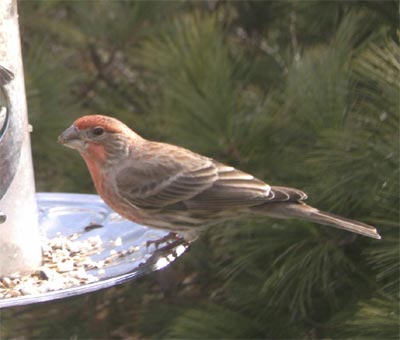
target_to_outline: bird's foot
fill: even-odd
[[[175,244],[178,242],[186,243],[183,237],[176,233],[171,232],[159,239],[155,240],[150,240],[146,242],[146,248],[148,249],[151,245],[155,246],[157,250],[159,249],[161,245],[165,244],[166,245],[161,248],[167,247],[171,244]]]

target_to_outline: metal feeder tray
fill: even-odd
[[[123,251],[135,246],[135,251],[109,264],[105,264],[101,271],[97,269],[86,270],[87,273],[97,277],[98,281],[69,288],[32,295],[27,295],[0,299],[0,308],[10,307],[31,304],[65,298],[92,292],[127,282],[156,270],[162,269],[172,262],[186,250],[188,245],[182,240],[174,242],[168,247],[157,248],[153,243],[149,247],[149,243],[159,240],[168,235],[168,232],[149,228],[124,219],[110,209],[98,195],[61,193],[37,193],[37,199],[39,211],[39,222],[42,233],[49,239],[62,235],[67,237],[76,233],[81,234],[76,240],[81,241],[94,236],[99,236],[102,241],[102,248],[100,252],[90,256],[93,260],[97,261],[106,259],[112,250]],[[114,241],[120,238],[117,246]],[[84,228],[92,224],[93,228]]]

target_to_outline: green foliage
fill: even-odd
[[[76,321],[95,310],[92,323],[77,323],[70,332],[76,310],[63,318],[58,315],[56,325],[45,325],[34,334],[38,337],[71,337],[72,331],[79,338],[166,338],[371,339],[394,339],[399,337],[399,112],[400,48],[396,34],[398,6],[395,2],[257,1],[224,2],[106,1],[95,2],[42,1],[20,3],[26,83],[30,120],[34,127],[32,142],[38,190],[87,192],[93,190],[87,171],[78,156],[54,143],[57,135],[79,115],[90,112],[112,115],[124,121],[146,137],[176,143],[246,170],[273,184],[298,187],[310,194],[310,204],[376,225],[383,236],[381,241],[371,240],[344,232],[303,222],[244,219],[213,228],[194,244],[184,257],[163,271],[100,297],[87,297],[88,309],[76,312]],[[100,328],[95,326],[104,314],[108,316]],[[3,324],[3,333],[11,334]]]
[[[59,152],[60,147],[56,142],[59,134],[69,123],[68,115],[79,109],[79,105],[71,95],[70,86],[80,77],[61,68],[59,62],[45,51],[48,41],[45,39],[30,41],[31,49],[26,53],[25,66],[26,72],[25,76],[27,101],[28,99],[30,123],[33,127],[32,149],[37,158],[43,160],[35,163],[36,183],[41,190],[58,191],[69,186],[77,187],[80,183],[76,181],[78,171],[83,176],[85,169],[81,167],[79,158],[74,155],[68,163],[65,156]]]
[[[231,310],[209,303],[206,307],[193,309],[189,309],[186,313],[179,317],[172,323],[170,332],[167,337],[171,338],[184,339],[190,334],[190,338],[195,339],[219,339],[223,338],[232,339],[255,338],[264,338],[261,325],[259,325],[251,319]]]
[[[351,339],[356,336],[359,339],[372,339],[376,338],[387,339],[398,339],[399,333],[399,306],[398,301],[389,299],[373,298],[370,300],[359,304],[359,309],[352,320],[350,320],[346,323],[347,337],[345,337]],[[346,332],[343,332],[344,336]]]
[[[147,68],[151,71],[158,84],[156,91],[162,100],[155,101],[151,108],[152,112],[158,112],[153,116],[162,119],[158,124],[175,142],[184,141],[192,148],[196,148],[201,152],[212,153],[233,148],[235,139],[243,128],[243,110],[240,106],[241,89],[244,85],[243,80],[243,73],[238,62],[230,55],[228,45],[223,39],[223,30],[216,17],[202,18],[200,14],[196,14],[192,17],[185,17],[174,21],[169,31],[160,38],[149,40],[145,45],[141,56]],[[192,131],[195,125],[197,132]]]

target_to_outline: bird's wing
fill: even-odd
[[[298,189],[282,187],[271,186],[249,174],[236,169],[232,167],[226,166],[220,163],[214,162],[217,168],[218,174],[218,178],[210,187],[187,201],[186,205],[192,209],[211,210],[231,209],[237,207],[243,207],[256,205],[269,202],[301,201],[307,198],[306,194]]]
[[[116,183],[119,195],[125,200],[138,207],[148,209],[160,209],[187,200],[209,188],[218,178],[217,168],[211,159],[197,155],[181,148],[176,148],[166,151],[162,154],[156,154],[156,149],[147,159],[143,159],[139,162],[132,162],[131,166],[123,166],[116,176]]]
[[[116,177],[116,183],[120,197],[132,204],[143,209],[160,209],[164,208],[173,209],[215,210],[231,209],[236,207],[251,206],[266,202],[287,201],[297,201],[307,198],[304,193],[296,189],[277,187],[272,187],[251,175],[201,156],[184,149],[175,148],[157,155],[157,149],[152,150],[149,157],[133,163],[129,166],[122,167]]]

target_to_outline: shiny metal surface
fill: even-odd
[[[0,86],[3,86],[7,84],[13,80],[14,79],[14,75],[11,71],[4,67],[0,65]]]
[[[34,295],[29,295],[12,298],[0,299],[0,308],[29,304],[65,298],[98,290],[126,282],[159,269],[163,268],[172,262],[186,250],[187,246],[183,241],[175,242],[169,249],[163,248],[157,250],[153,243],[148,247],[148,241],[155,241],[167,236],[168,232],[153,229],[125,220],[115,213],[96,195],[57,193],[37,193],[41,233],[50,239],[59,235],[68,236],[76,233],[81,234],[77,240],[82,240],[95,236],[101,237],[103,246],[100,253],[90,256],[93,260],[97,261],[107,258],[112,250],[118,251],[130,249],[134,245],[138,250],[114,262],[104,266],[101,271],[97,269],[87,270],[88,274],[98,277],[99,281],[71,288]],[[91,224],[95,224],[97,228],[88,228],[84,228]],[[120,237],[117,247],[115,240]]]
[[[14,177],[18,164],[23,136],[20,132],[22,128],[21,122],[11,113],[12,109],[10,103],[7,91],[6,85],[13,80],[14,76],[12,72],[0,65],[0,163],[0,199],[3,197],[12,181]]]
[[[13,73],[0,65],[0,144],[4,135],[8,125],[9,119],[9,102],[6,91],[4,85],[8,84],[14,77]],[[4,180],[0,179],[0,200],[3,196],[11,182],[11,178],[5,178]],[[6,215],[0,210],[0,225],[6,221]],[[0,169],[0,175],[4,171]],[[0,166],[2,169],[3,165]]]
[[[16,0],[0,0],[0,65],[0,86],[3,95],[2,106],[1,118],[3,122],[0,145],[0,209],[2,213],[0,219],[5,222],[0,224],[0,275],[9,275],[15,271],[28,272],[38,267],[41,262],[41,248],[35,192],[32,158],[24,81],[24,73],[22,61],[21,44]]]

